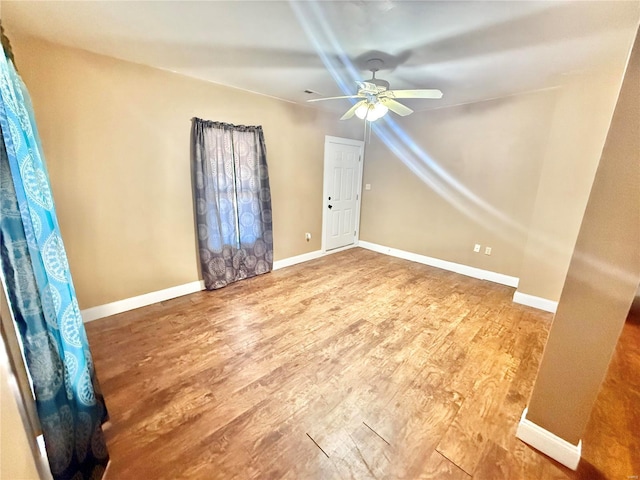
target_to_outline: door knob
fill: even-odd
[[[332,205],[328,205],[328,208],[331,209],[332,209]]]

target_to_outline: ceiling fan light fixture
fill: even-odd
[[[359,118],[364,120],[365,119],[372,122],[380,118],[386,114],[389,109],[384,105],[378,102],[376,103],[365,103],[359,106],[355,111],[355,115]]]
[[[314,98],[306,101],[312,102],[341,99],[358,99],[342,116],[339,120],[348,120],[355,115],[360,119],[372,122],[384,116],[390,110],[395,114],[403,117],[409,115],[415,111],[395,99],[440,99],[443,95],[439,89],[412,89],[390,90],[390,86],[388,81],[376,78],[376,73],[385,66],[381,58],[373,58],[368,61],[368,68],[372,74],[372,78],[364,81],[356,81],[358,88],[357,94],[334,97]]]
[[[355,115],[359,118],[361,119],[365,119],[368,115],[370,108],[370,104],[368,103],[364,103],[358,107],[355,111]]]
[[[376,103],[371,106],[367,120],[374,121],[384,116],[388,112],[389,108],[381,103]]]

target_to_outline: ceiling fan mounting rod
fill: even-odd
[[[368,70],[369,69],[373,74],[373,78],[375,78],[375,73],[380,70],[381,70],[384,64],[384,60],[377,58],[373,58],[367,61]]]

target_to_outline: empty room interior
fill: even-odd
[[[143,1],[47,2],[2,0],[0,241],[2,292],[0,479],[56,479],[632,479],[640,474],[640,1]]]

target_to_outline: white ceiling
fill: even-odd
[[[391,88],[440,88],[444,93],[444,99],[403,101],[416,110],[470,102],[556,86],[562,75],[604,70],[626,58],[640,19],[640,1],[486,2],[482,1],[342,1],[338,2],[234,1],[199,2],[179,1],[127,1],[41,2],[4,0],[2,4],[2,20],[9,35],[17,31],[67,45],[299,103],[316,96],[304,93],[305,88],[327,95],[341,95],[340,81],[349,94],[355,91],[354,78],[369,78],[363,63],[369,57],[382,57],[392,68],[377,75],[391,82]],[[313,104],[317,107],[344,110],[349,106],[346,100]]]

